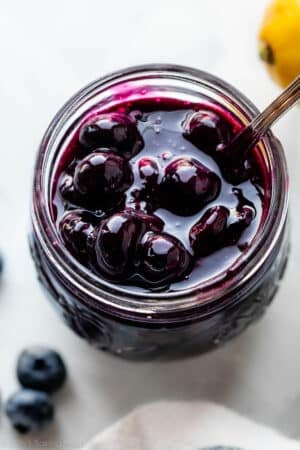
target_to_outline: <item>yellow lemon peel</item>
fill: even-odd
[[[261,58],[265,63],[270,74],[274,80],[284,87],[288,85],[296,76],[300,74],[300,0],[276,0],[267,8],[259,34],[259,54]]]

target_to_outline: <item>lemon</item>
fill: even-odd
[[[300,74],[300,0],[274,0],[267,9],[261,27],[259,35],[260,45],[259,51],[261,59],[264,61],[269,72],[274,80],[284,87],[288,85],[296,76]]]

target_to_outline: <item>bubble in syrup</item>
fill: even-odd
[[[163,160],[167,160],[171,159],[172,155],[172,152],[168,151],[163,152],[161,153],[161,157]]]
[[[154,124],[153,128],[156,134],[159,134],[161,130],[161,126],[158,124]]]

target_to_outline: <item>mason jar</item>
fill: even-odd
[[[228,271],[226,278],[219,276],[200,282],[196,286],[177,292],[142,292],[108,282],[82,265],[68,252],[60,238],[50,213],[52,188],[54,172],[61,157],[62,145],[71,131],[94,106],[118,102],[119,86],[134,98],[141,89],[166,93],[175,98],[183,94],[196,99],[208,99],[227,111],[242,125],[246,125],[258,112],[257,108],[239,91],[211,74],[185,67],[170,65],[148,65],[126,69],[106,76],[88,85],[69,100],[55,116],[44,136],[38,151],[34,175],[32,205],[32,227],[30,245],[39,280],[48,297],[68,326],[94,346],[125,358],[136,359],[149,359],[154,358],[173,359],[214,349],[241,333],[249,325],[261,317],[277,292],[287,262],[289,245],[287,219],[288,191],[288,174],[283,150],[279,142],[270,131],[258,145],[267,175],[271,181],[268,214],[248,249],[243,252],[234,271]]]

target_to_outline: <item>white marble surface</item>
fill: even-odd
[[[46,433],[25,438],[16,436],[3,415],[0,424],[0,449],[48,448],[63,449],[78,448],[89,438],[137,405],[158,399],[191,400],[203,398],[220,402],[250,417],[275,427],[288,435],[300,437],[300,314],[299,281],[300,245],[300,197],[300,155],[299,108],[293,111],[275,127],[288,153],[292,188],[291,211],[293,225],[291,258],[285,280],[275,302],[264,319],[226,347],[214,353],[180,362],[131,364],[90,348],[63,325],[45,299],[37,283],[27,245],[28,213],[33,162],[40,138],[52,116],[66,99],[88,82],[112,70],[135,64],[154,62],[170,62],[189,65],[210,71],[235,85],[260,106],[265,105],[279,90],[271,83],[257,57],[256,34],[266,0],[195,0],[109,1],[90,0],[85,2],[60,0],[45,1],[31,0],[0,0],[0,211],[0,245],[5,255],[6,266],[0,292],[0,388],[4,400],[16,387],[14,368],[17,355],[23,347],[35,343],[55,345],[63,354],[68,364],[70,375],[68,386],[56,396],[57,421]]]

